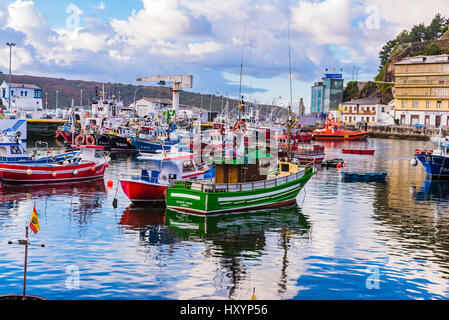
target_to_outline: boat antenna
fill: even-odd
[[[287,126],[287,154],[289,161],[291,157],[291,144],[290,140],[291,134],[290,132],[292,124],[291,111],[292,104],[293,100],[292,95],[292,77],[291,56],[291,51],[290,30],[290,20],[288,0],[287,1],[287,16],[288,38],[288,43],[289,49],[288,48],[289,57],[289,71],[290,93],[290,102],[288,107]]]
[[[246,33],[246,21],[245,19],[244,26],[243,38],[242,49],[241,57],[240,74],[239,95],[239,110],[238,114],[239,122],[241,119],[241,113],[243,100],[242,93],[242,83],[243,65],[243,60],[245,43]]]

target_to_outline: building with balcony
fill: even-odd
[[[321,114],[325,116],[328,113],[333,110],[338,110],[338,106],[343,100],[343,81],[342,74],[331,73],[327,73],[323,75],[322,82],[316,82],[312,88],[311,95],[312,93],[311,106],[310,112],[313,114]]]
[[[390,114],[391,110],[391,106],[379,103],[378,98],[375,96],[372,97],[364,98],[356,100],[348,101],[341,104],[339,114],[333,111],[334,117],[339,117],[340,121],[346,124],[369,123],[367,124],[374,125],[378,124],[393,125],[394,123],[394,117]]]
[[[449,126],[449,56],[448,54],[433,56],[422,56],[410,57],[400,61],[395,64],[395,118],[398,119],[400,124],[407,125],[414,125],[419,124],[434,127],[445,126]]]

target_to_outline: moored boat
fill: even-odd
[[[440,127],[440,133],[438,137],[438,146],[436,150],[415,150],[414,158],[412,161],[412,165],[415,166],[420,162],[424,168],[426,175],[432,179],[449,179],[449,144],[442,137]]]
[[[164,155],[149,155],[143,156],[143,159],[156,161],[157,165],[153,170],[149,169],[143,169],[140,175],[122,175],[120,183],[124,192],[132,203],[145,202],[165,202],[166,189],[168,188],[170,179],[176,179],[180,180],[191,179],[199,179],[204,177],[209,168],[202,165],[198,165],[195,160],[194,155],[190,153],[183,152],[175,155],[166,154]]]
[[[318,129],[313,132],[313,138],[316,140],[339,141],[346,141],[363,140],[368,136],[368,132],[359,130],[348,130],[339,124],[335,123],[333,120],[329,119],[327,123],[325,124],[323,129]]]
[[[342,172],[342,179],[345,180],[352,180],[371,181],[373,180],[378,181],[384,181],[387,175],[387,172]]]
[[[4,163],[0,163],[0,175],[2,182],[11,183],[46,183],[65,182],[92,179],[104,176],[105,169],[108,165],[108,157],[103,153],[104,147],[85,145],[76,147],[80,149],[80,155],[70,159],[55,163],[8,164]]]
[[[266,208],[281,207],[295,204],[297,196],[303,187],[316,172],[316,168],[312,166],[301,167],[296,163],[284,161],[278,162],[275,171],[265,170],[269,156],[262,156],[259,149],[252,153],[239,158],[235,158],[231,160],[221,159],[214,160],[215,170],[215,178],[210,181],[175,181],[167,190],[167,207],[174,210],[201,215],[210,215],[241,211],[248,211]]]
[[[351,154],[368,155],[373,155],[375,151],[376,150],[360,149],[342,149],[342,153],[347,154]]]

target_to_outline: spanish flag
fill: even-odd
[[[33,210],[29,226],[30,226],[31,230],[36,234],[40,229],[39,221],[37,213],[35,208],[34,206]]]

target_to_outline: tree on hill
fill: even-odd
[[[350,100],[358,98],[359,94],[359,90],[358,86],[357,81],[351,81],[349,82],[348,82],[343,92],[343,101],[350,101]]]
[[[440,47],[437,44],[433,43],[428,46],[425,47],[423,52],[425,56],[426,55],[438,55],[442,53],[442,51]]]
[[[389,41],[384,45],[379,53],[380,63],[379,72],[388,64],[392,55],[395,51],[395,49],[405,44],[416,42],[430,41],[439,40],[449,29],[449,20],[437,13],[429,25],[427,26],[423,23],[416,25],[414,25],[410,31],[404,30],[394,39]],[[428,53],[422,52],[425,54],[439,54],[442,52],[441,48],[437,49],[436,46],[430,46],[426,47]]]

